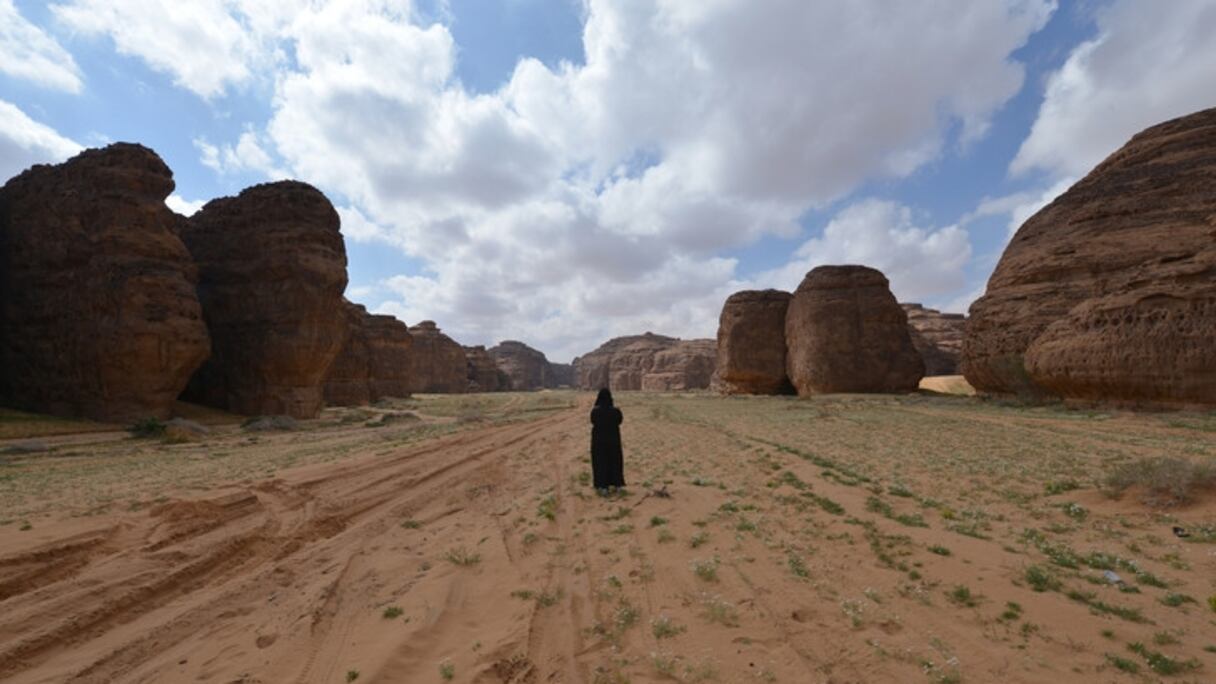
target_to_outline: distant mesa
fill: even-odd
[[[165,418],[193,372],[210,352],[209,338],[195,286],[199,274],[186,248],[173,230],[176,218],[163,202],[174,188],[173,174],[156,153],[140,145],[121,143],[83,152],[61,165],[37,165],[8,181],[0,191],[0,403],[25,410],[108,421],[128,421],[148,416]]]
[[[646,391],[703,389],[709,386],[716,359],[715,340],[683,340],[647,332],[643,334],[611,339],[595,350],[575,359],[573,363],[574,384],[580,389],[646,390]]]
[[[572,385],[570,364],[551,364],[543,353],[519,341],[507,340],[501,342],[488,350],[499,368],[507,376],[508,384],[506,388],[518,391],[525,391],[568,386]]]
[[[790,381],[801,396],[822,393],[858,392],[910,392],[916,390],[924,372],[924,362],[912,343],[906,315],[891,293],[887,279],[880,271],[864,266],[819,266],[808,273],[793,294],[785,319],[786,365]]]
[[[785,317],[792,295],[779,289],[741,291],[731,295],[726,301],[720,316],[716,348],[716,369],[712,384],[714,390],[727,394],[791,394],[795,392],[786,372]]]
[[[212,200],[180,226],[181,236],[199,268],[198,295],[212,340],[212,355],[194,375],[183,398],[245,415],[287,415],[297,418],[315,418],[323,404],[322,382],[347,337],[347,322],[342,295],[347,283],[345,246],[339,231],[339,217],[328,199],[314,187],[292,180],[248,187],[237,196]]]
[[[427,320],[409,328],[413,341],[409,374],[411,391],[415,393],[463,393],[468,391],[468,362],[463,346],[441,332],[435,322]]]
[[[973,304],[960,365],[966,378],[981,393],[1161,406],[1216,405],[1216,190],[1216,109],[1209,109],[1151,127],[1138,134],[1057,199],[1023,224],[1006,249],[988,283],[986,294]]]
[[[386,398],[401,398],[409,396],[409,366],[413,340],[406,325],[392,316],[369,314],[364,307],[347,301],[344,305],[348,331],[346,341],[327,372],[323,388],[325,404],[333,406],[350,406],[365,405]]]
[[[926,367],[925,376],[949,376],[958,374],[958,365],[966,329],[966,318],[965,314],[945,313],[914,303],[904,303],[900,305],[907,315],[909,329],[913,344],[921,355]]]
[[[928,365],[937,374],[952,372],[966,319],[961,315],[945,314],[914,304],[899,305],[891,293],[887,279],[876,269],[857,265],[819,266],[808,273],[794,294],[778,290],[746,290],[732,294],[723,305],[717,337],[717,366],[712,383],[713,390],[727,394],[810,394],[844,392],[914,392]]]
[[[505,391],[511,389],[511,382],[507,374],[500,369],[494,358],[487,351],[484,345],[464,346],[466,360],[468,387],[468,392],[488,392]]]

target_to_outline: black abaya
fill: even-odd
[[[601,398],[591,412],[592,433],[591,438],[591,454],[594,488],[625,487],[623,473],[623,457],[619,427],[624,419],[621,411],[613,406],[609,394],[606,403],[602,401],[605,392],[601,392]]]

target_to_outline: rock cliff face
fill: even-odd
[[[681,391],[695,389],[703,389],[709,387],[715,369],[716,357],[716,341],[707,339],[682,340],[672,347],[660,351],[655,354],[649,371],[641,377],[641,387],[642,391]]]
[[[1162,405],[1216,405],[1216,360],[1212,340],[1216,338],[1216,109],[1209,109],[1149,128],[1137,135],[1019,229],[997,265],[984,295],[972,305],[961,365],[969,382],[981,392]]]
[[[958,375],[958,362],[961,351],[966,328],[966,317],[962,314],[943,313],[914,303],[905,303],[901,305],[907,315],[912,341],[925,363],[927,376]]]
[[[404,398],[410,395],[410,374],[413,340],[406,325],[391,315],[369,314],[362,319],[369,351],[369,386],[371,402],[385,398]]]
[[[581,389],[596,389],[607,387],[613,390],[655,390],[669,386],[673,389],[705,389],[713,372],[714,355],[711,349],[706,373],[706,350],[715,343],[711,340],[693,340],[685,341],[648,332],[642,335],[614,338],[593,351],[574,360],[573,366],[576,386]],[[646,377],[652,374],[653,378],[647,384]],[[672,352],[659,359],[662,352]],[[656,370],[656,359],[660,365]]]
[[[34,167],[8,181],[0,191],[0,403],[27,410],[110,421],[127,421],[150,416],[165,418],[192,373],[209,354],[210,342],[195,289],[197,270],[174,228],[177,218],[163,203],[174,187],[171,171],[153,151],[134,144],[114,144],[102,149],[87,150],[61,165]]]
[[[468,388],[468,363],[464,348],[442,332],[433,321],[423,321],[409,328],[413,341],[409,375],[411,391],[419,393],[465,393]]]
[[[288,415],[299,418],[315,417],[321,408],[323,379],[346,338],[347,328],[342,295],[347,281],[345,252],[337,213],[322,193],[305,183],[284,181],[250,187],[235,197],[214,200],[180,226],[182,238],[198,265],[200,274],[198,293],[212,341],[212,356],[191,379],[185,398],[242,414]]]
[[[510,380],[506,373],[499,369],[494,357],[489,354],[483,345],[464,347],[466,357],[468,384],[468,392],[490,392],[507,390],[511,389]]]
[[[799,395],[841,392],[906,392],[915,390],[924,374],[924,364],[910,337],[906,315],[891,293],[885,276],[874,268],[851,266],[820,266],[808,273],[793,295],[786,316],[787,373]]]
[[[332,406],[356,406],[368,404],[372,401],[369,380],[369,352],[367,336],[362,323],[367,314],[365,307],[347,301],[343,304],[348,333],[346,341],[328,369],[323,387],[323,399],[326,404]]]
[[[557,387],[570,384],[569,377],[562,379],[563,369],[555,368],[556,364],[551,364],[543,353],[519,341],[507,340],[489,349],[489,353],[509,379],[509,388],[518,391],[523,391]]]
[[[405,324],[391,316],[369,314],[362,305],[345,302],[344,306],[348,329],[348,336],[340,352],[331,364],[324,382],[324,399],[326,404],[333,406],[346,406],[363,405],[388,397],[405,397],[409,395],[409,368],[412,339]]]
[[[550,363],[550,367],[552,382],[551,386],[555,388],[566,387],[574,387],[574,368],[572,364],[554,363]]]
[[[786,371],[785,320],[789,303],[792,297],[790,293],[771,289],[760,291],[741,291],[730,296],[726,301],[720,316],[716,349],[716,370],[711,386],[717,391],[729,394],[781,394],[794,392]]]

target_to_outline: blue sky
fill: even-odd
[[[156,150],[176,173],[177,189],[169,204],[182,212],[255,183],[292,176],[320,186],[340,210],[349,255],[350,298],[413,323],[429,317],[465,345],[519,338],[563,362],[612,336],[650,331],[686,336],[713,336],[721,301],[738,288],[793,287],[808,269],[820,263],[862,262],[883,269],[900,299],[961,311],[979,293],[1015,226],[1139,130],[1159,121],[1216,104],[1216,0],[1178,0],[1162,6],[1137,0],[882,3],[791,0],[341,0],[54,0],[0,0],[0,177],[110,141],[138,141]]]

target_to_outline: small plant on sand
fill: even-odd
[[[1166,594],[1161,600],[1162,604],[1172,607],[1178,607],[1187,603],[1198,603],[1193,597],[1184,594],[1171,592]]]
[[[550,607],[557,604],[561,599],[563,595],[562,589],[558,588],[558,589],[551,591],[546,590],[537,595],[536,598],[537,605],[543,608]]]
[[[969,607],[975,607],[978,603],[979,597],[972,594],[971,590],[966,585],[956,585],[954,589],[947,593],[949,600],[957,605]]]
[[[656,515],[651,517],[649,524],[651,528],[662,526],[668,523],[667,519]]]
[[[1107,654],[1106,658],[1109,663],[1118,670],[1131,674],[1135,674],[1139,672],[1140,668],[1138,664],[1131,660],[1110,654]]]
[[[1216,612],[1216,595],[1211,595],[1213,596],[1208,597],[1207,602],[1212,612]]]
[[[557,500],[555,496],[551,495],[542,500],[538,505],[537,512],[538,517],[542,517],[551,521],[556,521],[557,505]]]
[[[1056,578],[1046,569],[1037,565],[1030,565],[1025,572],[1025,579],[1032,589],[1037,592],[1054,591],[1059,590],[1061,586],[1061,582]]]
[[[167,424],[154,417],[150,417],[140,420],[127,427],[127,431],[135,438],[156,438],[164,436],[167,429]]]
[[[398,606],[390,606],[385,608],[382,614],[382,619],[395,619],[401,616],[404,612],[402,608]]]
[[[790,551],[787,556],[787,560],[789,568],[794,575],[801,578],[809,578],[810,573],[802,558],[794,552]]]
[[[1201,665],[1198,660],[1192,659],[1184,662],[1147,648],[1140,642],[1129,644],[1128,649],[1144,658],[1149,668],[1154,672],[1161,675],[1174,675],[1198,669]]]
[[[719,564],[719,560],[716,557],[709,560],[696,560],[692,561],[691,566],[695,574],[704,581],[713,582],[719,581],[717,573]]]
[[[717,596],[707,596],[702,598],[702,604],[705,610],[704,615],[709,621],[731,627],[737,626],[739,621],[738,613],[733,605]]]
[[[1117,497],[1131,487],[1141,487],[1143,501],[1150,506],[1167,507],[1186,504],[1192,501],[1195,493],[1202,489],[1216,486],[1216,463],[1210,462],[1197,463],[1178,457],[1143,458],[1119,466],[1106,477],[1106,485],[1110,494]]]
[[[1015,621],[1021,618],[1023,610],[1021,605],[1015,602],[1006,602],[1006,608],[1001,614],[1000,619],[1007,622]]]
[[[401,526],[406,529],[418,529],[422,527],[422,523],[414,519],[407,519],[401,523]]]
[[[346,682],[354,682],[359,678],[360,674],[358,670],[351,669],[347,671],[345,678],[346,678]]]
[[[453,679],[455,674],[455,665],[449,661],[445,661],[439,665],[439,673],[442,679],[446,681],[449,681]]]
[[[469,551],[463,547],[456,547],[448,550],[445,554],[445,559],[457,566],[467,567],[478,564],[481,559],[480,554],[474,553]]]
[[[670,638],[682,633],[687,629],[684,626],[678,625],[668,616],[662,615],[651,620],[652,631],[656,639]]]
[[[698,548],[708,542],[710,536],[708,532],[704,531],[700,531],[691,537],[689,543],[691,548]]]
[[[667,543],[675,540],[676,536],[669,530],[664,528],[659,531],[657,539],[658,543]]]
[[[936,545],[928,547],[928,551],[937,555],[944,556],[951,556],[952,552],[947,548],[939,545]]]

